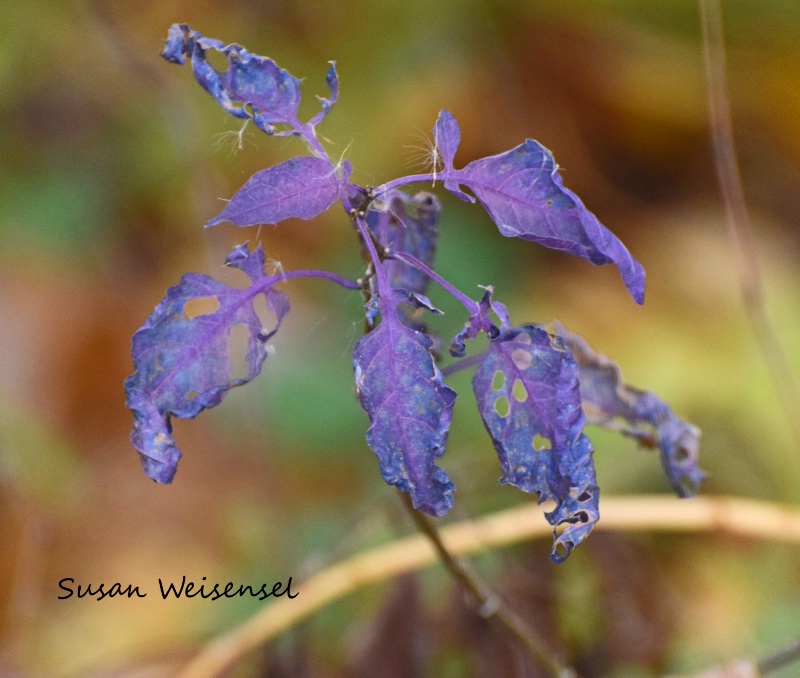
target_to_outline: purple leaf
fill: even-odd
[[[301,100],[300,81],[270,59],[249,53],[245,48],[235,44],[227,45],[217,40],[209,39],[184,24],[171,26],[162,56],[172,63],[184,64],[187,56],[192,60],[193,71],[199,84],[214,97],[223,108],[235,117],[252,119],[258,127],[268,134],[286,135],[303,133],[303,126],[298,119],[298,108]],[[333,63],[326,78],[331,94],[331,99],[322,99],[322,112],[312,120],[312,125],[323,119],[338,96],[338,81]],[[207,50],[215,50],[226,55],[229,67],[223,72],[219,72],[210,65],[206,56]],[[274,125],[287,125],[289,129],[278,133]]]
[[[338,76],[336,70],[336,62],[331,60],[329,69],[326,78],[326,83],[328,86],[331,94],[329,99],[327,98],[317,97],[320,102],[322,107],[320,112],[308,123],[312,126],[315,126],[327,116],[331,109],[338,99],[339,87]]]
[[[696,494],[702,481],[707,475],[698,467],[700,431],[694,426],[678,418],[664,402],[651,392],[639,390],[624,383],[621,371],[617,364],[605,356],[597,353],[579,336],[558,327],[557,331],[575,357],[579,367],[580,388],[584,411],[588,422],[621,431],[637,439],[644,445],[659,448],[662,467],[677,494],[682,497],[688,497]],[[618,423],[619,417],[627,422],[628,426]]]
[[[309,156],[302,156],[286,161],[268,169],[256,172],[234,196],[219,215],[207,222],[206,226],[213,226],[224,221],[229,221],[238,226],[249,226],[261,224],[276,224],[285,219],[293,217],[308,220],[327,210],[339,198],[340,190],[347,178],[349,165],[343,169],[345,176],[339,177],[330,163],[323,159]]]
[[[453,163],[455,154],[459,146],[461,137],[459,125],[453,115],[444,108],[440,113],[433,130],[434,140],[435,147],[442,158],[445,169],[449,170],[453,170]]]
[[[504,474],[500,482],[514,485],[527,492],[539,493],[539,502],[555,499],[557,506],[546,518],[555,528],[566,527],[556,539],[550,557],[556,562],[562,562],[574,547],[584,540],[598,520],[598,494],[590,442],[583,432],[584,420],[579,393],[577,364],[561,340],[539,327],[526,326],[503,332],[491,345],[473,378],[473,387],[484,424],[496,448]]]
[[[452,178],[456,172],[453,167],[454,157],[460,143],[461,135],[459,126],[453,115],[444,108],[440,113],[433,130],[435,148],[442,158],[443,168],[443,174],[445,178],[445,188],[465,202],[474,203],[474,198],[460,190],[458,186],[458,181]]]
[[[439,202],[433,194],[425,192],[417,193],[412,199],[400,191],[393,191],[386,202],[380,205],[380,209],[371,209],[367,214],[367,223],[383,245],[393,252],[402,252],[412,255],[427,265],[432,267],[435,259],[438,230]],[[389,259],[383,265],[386,271],[391,287],[405,290],[410,293],[425,294],[431,280],[427,275],[410,265],[401,261]]]
[[[645,274],[641,264],[633,258],[623,244],[588,211],[576,195],[564,187],[552,154],[536,141],[529,139],[524,143],[508,152],[474,161],[462,169],[444,171],[445,187],[451,191],[461,185],[467,186],[484,206],[504,236],[516,237],[535,242],[553,249],[562,250],[583,258],[594,264],[616,264],[625,283],[635,301],[641,305],[644,298]]]
[[[463,357],[466,350],[465,340],[473,339],[481,332],[485,332],[490,339],[496,339],[500,334],[501,328],[506,330],[511,329],[506,307],[501,303],[492,301],[493,287],[489,286],[486,291],[478,306],[478,311],[470,317],[458,334],[453,339],[449,347],[450,354],[454,357]],[[496,325],[489,315],[492,310],[501,322],[501,327]]]
[[[353,362],[359,399],[371,422],[367,434],[367,442],[379,458],[384,479],[410,495],[414,507],[437,517],[451,509],[454,486],[445,473],[435,462],[444,452],[456,394],[445,385],[430,353],[432,339],[404,325],[394,312],[382,312],[393,305],[381,303],[382,319],[378,327],[361,338],[355,346]]]
[[[444,313],[433,305],[429,298],[424,295],[405,291],[407,290],[396,290],[398,298],[398,302],[405,304],[415,309],[425,309],[436,315],[441,315]]]
[[[194,418],[201,410],[218,405],[228,389],[248,382],[258,375],[268,352],[266,342],[276,332],[289,309],[287,297],[270,286],[280,281],[279,276],[264,276],[264,254],[261,246],[251,253],[242,245],[231,251],[226,263],[247,273],[254,281],[248,289],[234,289],[203,275],[185,274],[178,285],[169,289],[165,297],[133,338],[132,353],[136,372],[126,380],[127,404],[135,416],[130,439],[140,454],[145,473],[157,482],[168,483],[172,481],[180,455],[171,434],[171,417]],[[244,376],[232,376],[229,346],[233,328],[241,324],[247,329],[246,372]],[[253,306],[254,297],[263,292],[276,318],[276,326],[270,330],[264,328]],[[212,312],[189,318],[185,312],[186,303],[195,299],[214,300],[218,308]]]

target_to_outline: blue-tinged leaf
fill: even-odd
[[[264,254],[261,247],[250,253],[244,245],[232,250],[226,263],[242,270],[253,279],[253,285],[246,289],[234,289],[203,275],[185,274],[178,285],[169,289],[165,297],[133,338],[132,354],[136,372],[125,381],[127,404],[135,416],[130,439],[140,455],[146,475],[163,484],[172,481],[180,455],[171,434],[171,417],[192,418],[204,409],[217,405],[230,388],[246,383],[257,376],[267,355],[266,342],[278,329],[289,308],[286,296],[270,286],[280,278],[264,275]],[[229,346],[232,330],[242,324],[247,330],[246,373],[242,376],[233,376]],[[270,330],[264,328],[253,306],[253,299],[263,292],[276,319],[276,326]],[[215,311],[189,318],[185,311],[186,303],[195,299],[203,299],[218,305]]]
[[[397,290],[399,302],[405,304],[415,309],[424,309],[436,315],[441,315],[444,313],[433,305],[429,298],[424,295],[405,291],[407,290]]]
[[[367,223],[383,245],[393,252],[401,252],[412,255],[430,267],[434,265],[438,235],[438,219],[441,205],[438,200],[432,193],[420,192],[411,198],[401,191],[393,191],[386,201],[373,206],[367,214]],[[383,263],[391,286],[412,293],[425,294],[431,280],[427,275],[410,265],[401,261],[389,259]]]
[[[445,187],[450,191],[462,184],[470,189],[489,213],[503,235],[532,241],[553,249],[562,250],[583,258],[594,264],[616,264],[629,291],[636,302],[643,303],[645,282],[644,269],[619,240],[588,211],[576,195],[564,187],[552,154],[538,142],[528,138],[524,143],[508,152],[474,161],[462,169],[444,172]]]
[[[488,286],[485,293],[478,306],[478,311],[472,315],[452,341],[449,347],[449,353],[454,357],[463,357],[466,350],[466,340],[475,338],[480,332],[484,332],[492,340],[498,338],[502,329],[507,330],[511,329],[507,308],[502,304],[492,300],[493,287]],[[498,327],[489,315],[492,310],[500,321],[500,327]]]
[[[326,82],[330,91],[330,98],[317,97],[320,102],[322,107],[320,112],[310,121],[310,125],[315,126],[327,116],[331,109],[338,99],[339,87],[338,76],[336,70],[336,62],[331,60],[329,69],[326,78]]]
[[[458,181],[451,178],[455,171],[453,167],[454,157],[459,146],[461,137],[460,128],[454,116],[444,108],[440,113],[433,130],[435,148],[441,157],[443,168],[443,174],[445,178],[445,188],[465,202],[474,203],[474,198],[460,190],[458,186]]]
[[[460,144],[461,135],[459,126],[453,115],[444,108],[440,113],[434,128],[434,145],[441,157],[445,168],[451,170],[453,169],[453,163],[455,154]]]
[[[588,422],[620,431],[637,439],[644,445],[659,448],[662,466],[673,488],[680,497],[688,497],[696,494],[702,481],[707,476],[698,466],[700,429],[677,417],[663,401],[651,392],[639,390],[624,383],[621,371],[617,364],[605,356],[597,353],[579,336],[558,327],[557,331],[575,357],[579,367],[580,388],[584,411]],[[626,424],[620,423],[621,418]]]
[[[581,408],[577,364],[561,340],[539,327],[525,326],[504,331],[491,345],[473,378],[473,387],[481,415],[498,454],[503,471],[501,482],[514,485],[527,492],[538,493],[540,502],[553,499],[558,505],[546,518],[554,527],[554,545],[550,557],[556,562],[562,562],[574,547],[585,539],[599,518],[598,494],[590,440],[583,434],[584,418]],[[556,528],[565,528],[557,537]]]
[[[213,226],[226,220],[238,226],[249,226],[261,224],[276,224],[285,219],[293,217],[308,220],[327,210],[339,197],[347,176],[339,177],[332,166],[324,159],[308,156],[302,156],[286,161],[268,169],[256,172],[234,196],[219,215],[207,222],[206,226]]]
[[[443,381],[430,353],[432,339],[404,325],[394,312],[383,313],[379,326],[358,340],[355,347],[353,361],[359,401],[371,420],[366,440],[379,459],[384,480],[410,495],[414,507],[437,517],[451,509],[454,486],[445,473],[435,462],[444,452],[456,395]]]
[[[199,84],[214,97],[223,108],[235,117],[252,119],[258,127],[268,134],[284,135],[301,133],[302,124],[297,117],[301,97],[299,80],[277,65],[273,60],[250,53],[244,47],[235,44],[227,45],[217,40],[209,39],[184,24],[171,26],[162,56],[170,62],[184,65],[187,55],[191,60],[194,73]],[[325,116],[338,95],[338,82],[333,64],[326,78],[331,94],[331,99],[322,99],[322,113],[311,122],[315,124]],[[228,67],[224,72],[219,72],[209,64],[206,53],[209,49],[223,53],[227,57]],[[277,132],[275,125],[288,125],[288,130]]]

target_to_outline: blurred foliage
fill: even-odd
[[[542,322],[556,317],[621,364],[629,383],[652,389],[703,430],[704,491],[798,503],[800,460],[743,312],[709,149],[697,3],[649,3],[636,0],[392,2],[267,0],[103,2],[47,0],[0,4],[0,450],[2,564],[0,568],[0,673],[24,676],[121,675],[151,665],[150,675],[170,675],[196,644],[260,609],[259,601],[161,601],[157,578],[261,583],[301,576],[363,547],[411,530],[364,440],[366,420],[353,395],[350,352],[361,328],[358,297],[303,281],[288,288],[294,306],[261,378],[228,398],[217,411],[175,426],[185,456],[173,487],[155,486],[144,477],[129,442],[122,381],[130,371],[129,338],[184,270],[230,276],[220,265],[231,244],[258,240],[287,268],[317,266],[357,277],[361,268],[354,233],[336,209],[316,220],[239,233],[228,225],[204,232],[202,225],[249,175],[299,149],[247,130],[241,151],[234,148],[238,122],[225,116],[185,70],[169,66],[157,56],[171,22],[185,22],[206,34],[267,54],[304,81],[304,92],[324,94],[326,61],[338,60],[341,100],[321,129],[333,154],[350,158],[357,182],[376,183],[419,169],[406,161],[445,106],[463,126],[458,166],[534,137],[554,151],[566,182],[644,264],[648,273],[647,303],[636,308],[613,271],[499,237],[481,212],[444,196],[440,270],[466,291],[491,283],[516,318]],[[587,676],[650,676],[690,670],[770,651],[800,634],[800,571],[797,548],[704,536],[658,538],[594,535],[562,567],[551,566],[542,543],[478,557],[478,565]],[[754,219],[771,315],[800,374],[800,279],[797,264],[800,245],[800,2],[733,0],[725,3],[730,89],[743,176]],[[445,574],[434,568],[414,578],[364,590],[330,607],[249,660],[235,675],[303,676],[350,675],[540,675],[462,603]],[[496,483],[500,468],[475,412],[467,374],[451,379],[461,394],[444,466],[459,485],[454,516],[463,518],[531,499]],[[600,485],[605,494],[668,490],[655,456],[616,436],[592,429]],[[84,583],[136,583],[150,594],[144,600],[57,600],[63,576]],[[450,336],[464,321],[455,305],[433,292],[448,313],[434,328]]]

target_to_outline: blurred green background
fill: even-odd
[[[158,577],[244,582],[294,580],[368,545],[413,531],[363,439],[367,421],[354,396],[350,355],[361,328],[359,297],[320,282],[298,281],[287,288],[293,305],[260,378],[193,422],[176,422],[176,437],[185,455],[173,486],[157,486],[145,477],[128,439],[130,420],[121,383],[132,370],[129,338],[185,270],[230,277],[221,265],[232,244],[259,241],[286,269],[321,267],[355,278],[363,268],[349,221],[336,208],[312,222],[288,222],[276,228],[201,227],[252,173],[302,151],[297,143],[246,131],[242,150],[235,149],[239,125],[196,85],[189,68],[170,66],[158,56],[170,24],[183,21],[209,36],[245,45],[306,80],[304,111],[314,111],[329,59],[338,61],[341,99],[320,129],[333,155],[351,159],[355,182],[376,184],[423,168],[412,159],[442,108],[449,108],[463,127],[457,167],[534,137],[554,152],[568,185],[648,269],[647,300],[641,309],[630,300],[615,270],[500,237],[483,211],[444,195],[439,270],[468,293],[490,283],[518,321],[559,319],[621,365],[630,384],[654,390],[703,430],[702,465],[711,475],[701,491],[799,504],[800,458],[742,308],[732,248],[722,214],[709,143],[698,10],[695,1],[600,0],[339,2],[142,0],[137,2],[0,2],[0,553],[0,674],[12,676],[168,676],[204,640],[262,608],[258,601],[164,601],[156,594]],[[586,676],[651,676],[699,669],[741,656],[759,656],[800,635],[800,560],[797,548],[714,536],[659,537],[594,534],[562,567],[551,566],[545,541],[479,557],[479,571],[522,604]],[[769,311],[797,374],[800,370],[800,229],[800,3],[795,0],[724,1],[730,93],[742,173],[756,231]],[[541,675],[513,671],[513,652],[464,609],[447,578],[436,567],[411,580],[368,588],[332,606],[239,667],[241,676]],[[460,395],[444,467],[459,486],[453,518],[463,518],[532,500],[512,488],[498,486],[499,465],[475,410],[467,373],[450,380]],[[590,429],[604,495],[669,491],[655,456],[612,434]],[[132,583],[149,592],[148,599],[57,600],[63,576],[81,583]],[[449,312],[434,328],[449,337],[464,323],[459,309],[435,292],[431,296]]]

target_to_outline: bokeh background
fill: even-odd
[[[361,328],[359,296],[310,280],[289,285],[293,307],[260,378],[192,422],[176,422],[176,436],[185,455],[173,486],[157,486],[145,477],[128,439],[131,417],[124,405],[123,380],[131,372],[130,337],[185,270],[228,277],[221,265],[232,244],[259,241],[284,268],[322,267],[356,278],[363,269],[354,232],[336,208],[312,222],[288,222],[276,228],[201,227],[251,174],[303,149],[248,129],[237,149],[238,126],[195,83],[189,68],[169,65],[158,54],[173,21],[268,56],[304,80],[305,111],[314,111],[329,59],[338,60],[341,99],[321,128],[332,155],[350,158],[356,182],[376,184],[421,169],[418,156],[441,107],[451,110],[463,127],[457,166],[535,138],[554,151],[565,181],[646,266],[649,282],[644,308],[632,303],[615,270],[500,237],[483,211],[444,195],[439,270],[466,291],[490,283],[518,321],[558,319],[622,365],[628,382],[655,391],[702,429],[702,464],[710,476],[702,492],[799,503],[800,457],[743,310],[734,258],[721,209],[709,140],[698,9],[694,0],[390,1],[144,0],[137,2],[0,2],[0,673],[9,676],[168,676],[203,641],[259,610],[259,601],[163,601],[157,594],[158,577],[247,583],[301,578],[352,552],[413,531],[363,439],[367,421],[354,396],[350,355]],[[560,568],[550,564],[545,541],[485,554],[475,562],[587,676],[633,677],[696,670],[741,656],[761,656],[800,634],[800,561],[796,547],[712,536],[594,535]],[[742,174],[756,232],[769,313],[797,374],[800,370],[800,230],[800,3],[795,0],[724,1],[729,83]],[[417,576],[365,589],[332,606],[241,664],[234,676],[540,675],[468,610],[438,567]],[[532,501],[513,488],[499,486],[497,459],[475,411],[467,373],[450,380],[461,394],[444,466],[458,486],[455,519]],[[591,430],[603,494],[668,492],[655,455],[609,433]],[[57,600],[63,576],[81,583],[132,583],[149,592],[148,599]],[[449,337],[464,323],[458,308],[434,291],[431,297],[449,312],[435,328]]]

